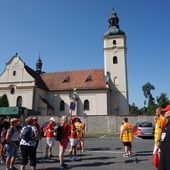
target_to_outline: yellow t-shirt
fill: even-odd
[[[159,133],[159,129],[161,129],[163,131],[166,125],[166,118],[165,117],[161,115],[157,120],[155,127],[154,140],[156,144],[158,139]]]
[[[77,122],[75,124],[77,131],[77,137],[79,138],[83,137],[84,125],[83,123]]]

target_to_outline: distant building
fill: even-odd
[[[74,87],[76,87],[78,98],[76,104],[76,108],[73,115],[90,115],[106,115],[129,114],[128,91],[127,75],[126,52],[127,51],[126,44],[126,37],[124,32],[119,29],[119,19],[113,8],[113,10],[108,20],[109,28],[103,37],[104,47],[104,69],[95,69],[74,71],[56,72],[48,73],[42,72],[42,62],[40,58],[37,60],[36,67],[36,71],[27,66],[17,54],[10,59],[6,64],[6,67],[4,71],[0,76],[0,96],[7,94],[10,106],[20,106],[39,111],[44,115],[58,115],[69,114],[70,110],[70,100],[69,95],[72,95]]]

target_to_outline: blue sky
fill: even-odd
[[[134,103],[139,107],[143,107],[143,103],[145,99],[142,90],[142,86],[148,82],[155,86],[155,89],[152,93],[154,97],[159,96],[162,92],[167,93],[169,99],[170,83],[169,73],[170,63],[170,21],[169,23],[170,15],[170,0],[28,0],[1,0],[0,7],[0,74],[4,71],[6,64],[16,52],[27,65],[34,69],[40,51],[43,64],[42,70],[46,72],[65,71],[73,70],[96,69],[104,68],[103,39],[104,34],[108,29],[108,20],[113,6],[119,18],[119,27],[126,33],[127,39],[127,60],[128,78],[129,100],[130,104]]]

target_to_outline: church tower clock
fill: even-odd
[[[126,45],[126,38],[125,34],[119,27],[119,18],[118,18],[116,13],[113,8],[110,16],[108,20],[109,25],[109,29],[108,30],[104,35],[103,42],[104,40],[104,67],[105,75],[107,79],[108,86],[110,90],[108,94],[108,109],[109,114],[129,114],[129,109],[128,92],[127,71],[126,54],[127,50]]]

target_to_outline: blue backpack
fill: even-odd
[[[23,139],[27,142],[31,140],[33,140],[33,138],[32,127],[28,126],[25,126],[22,133],[21,138],[22,139]]]

